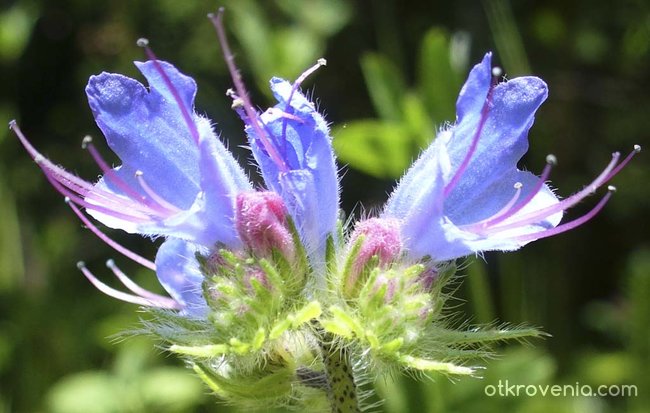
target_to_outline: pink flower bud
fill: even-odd
[[[244,244],[256,255],[262,257],[269,256],[274,249],[281,252],[287,260],[293,261],[295,250],[293,243],[293,238],[288,228],[287,217],[287,211],[281,197],[275,192],[266,191],[264,192],[244,192],[237,195],[235,221],[236,228]]]
[[[356,225],[355,229],[350,238],[350,245],[353,246],[358,242],[359,238],[363,236],[362,244],[356,256],[346,280],[345,287],[346,291],[350,292],[354,289],[359,277],[368,263],[373,257],[377,257],[379,266],[385,266],[395,260],[401,252],[402,248],[402,244],[399,229],[399,221],[394,219],[371,218],[360,222]]]

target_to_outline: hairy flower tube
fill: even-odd
[[[637,146],[624,160],[618,152],[593,183],[561,201],[547,183],[555,159],[552,155],[540,176],[516,168],[528,145],[527,136],[537,109],[547,97],[547,85],[537,77],[522,77],[499,83],[493,74],[489,52],[472,70],[457,100],[457,121],[442,130],[402,178],[380,213],[346,228],[339,220],[339,180],[327,122],[300,88],[304,79],[325,63],[322,59],[294,82],[273,77],[269,83],[277,104],[260,113],[250,102],[228,46],[219,14],[212,17],[235,87],[227,93],[242,121],[254,159],[264,180],[264,188],[254,188],[247,175],[214,132],[211,121],[194,111],[196,83],[169,63],[158,60],[142,40],[149,60],[135,63],[148,85],[119,74],[105,73],[90,77],[86,91],[97,125],[122,164],[114,168],[105,161],[89,136],[82,141],[103,174],[97,182],[88,182],[46,159],[29,141],[14,121],[9,125],[44,174],[83,223],[101,239],[123,255],[154,271],[169,297],[139,287],[110,259],[106,265],[130,293],[103,284],[82,262],[78,267],[97,288],[113,297],[151,309],[151,318],[144,320],[147,330],[161,337],[169,350],[182,356],[218,396],[247,408],[287,405],[346,412],[359,411],[364,394],[358,389],[378,374],[396,370],[468,375],[475,371],[467,363],[487,354],[487,345],[496,341],[537,336],[538,330],[527,328],[452,329],[445,316],[446,284],[454,277],[454,259],[491,250],[511,251],[535,240],[576,228],[596,215],[610,198],[613,188],[584,216],[562,223],[563,213],[612,179],[641,148]],[[116,243],[94,224],[90,216],[107,227],[164,239],[153,262]]]

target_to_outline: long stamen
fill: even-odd
[[[496,214],[492,217],[481,222],[480,229],[484,229],[495,225],[506,220],[514,215],[531,202],[533,198],[537,195],[550,175],[551,170],[553,166],[557,165],[557,159],[554,155],[550,154],[546,158],[546,165],[534,188],[530,192],[527,197],[512,208],[506,211],[502,214]],[[477,228],[473,224],[472,227]]]
[[[490,108],[492,94],[494,86],[492,85],[488,91],[485,101],[481,110],[480,118],[478,126],[471,143],[468,152],[450,181],[444,188],[443,195],[446,198],[456,185],[464,173],[468,166],[478,146],[478,144],[483,129],[487,121]]]
[[[88,209],[92,210],[121,219],[133,222],[145,222],[151,219],[148,215],[143,215],[139,216],[123,213],[118,211],[124,210],[127,205],[123,204],[110,208],[106,207],[105,204],[94,204],[87,201],[88,197],[84,198],[81,198],[66,187],[54,176],[46,171],[45,176],[55,189],[64,196],[70,198],[70,200],[76,204]],[[135,213],[139,211],[131,211]]]
[[[88,135],[82,139],[82,148],[87,149],[106,177],[112,182],[121,190],[132,198],[139,200],[146,204],[146,200],[144,196],[136,191],[125,181],[118,175],[113,168],[109,166],[107,162],[103,158],[92,142],[92,137]]]
[[[467,225],[460,226],[460,228],[466,231],[475,232],[480,229],[488,226],[489,223],[494,220],[499,219],[503,216],[508,214],[521,195],[521,190],[522,186],[523,186],[521,182],[516,182],[514,185],[515,193],[507,203],[497,212],[491,216],[478,222]]]
[[[195,143],[198,145],[200,140],[198,130],[193,118],[185,104],[181,98],[177,89],[160,63],[158,59],[152,50],[148,45],[149,44],[148,40],[144,38],[137,39],[137,45],[143,48],[149,60],[151,60],[156,68],[180,109],[185,122]]]
[[[590,220],[600,212],[616,190],[615,186],[608,186],[608,193],[599,201],[597,205],[586,214],[578,218],[553,228],[516,237],[516,240],[523,242],[540,239],[556,235],[573,229],[585,223]]]
[[[80,261],[77,266],[91,283],[99,290],[109,296],[130,303],[149,307],[153,307],[173,309],[179,309],[180,306],[175,301],[172,307],[166,302],[161,302],[130,294],[119,291],[105,284],[95,277],[90,270],[86,267],[84,262]]]
[[[630,161],[635,155],[641,152],[641,146],[637,144],[638,145],[634,145],[633,150],[627,155],[625,159],[612,170],[605,179],[604,182],[606,182],[619,173]]]
[[[301,74],[296,80],[293,85],[285,106],[285,112],[289,112],[291,108],[290,104],[294,94],[300,87],[301,85],[307,78],[309,76],[321,67],[326,66],[327,62],[325,58],[319,58],[316,64],[311,67]],[[289,117],[288,116],[284,118],[282,129],[282,136],[283,150],[286,151],[286,144],[287,140],[286,137],[287,121]]]
[[[150,219],[149,215],[160,215],[160,211],[151,210],[145,206],[120,197],[113,193],[101,190],[94,185],[68,172],[62,168],[55,165],[34,148],[14,120],[10,122],[9,127],[16,135],[29,154],[41,169],[50,183],[54,186],[56,190],[65,196],[69,197],[76,203],[80,205],[86,206],[104,213],[125,219],[136,220],[146,220]],[[128,210],[143,214],[139,216],[123,214],[117,211],[125,210],[125,203],[128,203]],[[97,201],[99,204],[91,204],[82,199],[78,195],[87,199]]]
[[[611,177],[611,172],[615,167],[620,157],[620,153],[617,152],[612,154],[612,159],[607,166],[595,180],[580,191],[556,204],[522,215],[515,220],[507,223],[494,225],[487,229],[483,234],[490,234],[529,224],[537,223],[550,216],[568,209],[596,191],[601,186]]]
[[[257,113],[253,108],[242,80],[241,75],[234,63],[234,56],[230,49],[222,22],[224,10],[221,6],[216,15],[211,13],[207,15],[216,29],[218,39],[222,49],[225,61],[232,78],[237,94],[243,105],[244,110],[250,122],[252,127],[259,138],[272,161],[279,167],[282,172],[288,172],[287,165],[277,151],[266,132],[260,127]]]
[[[123,285],[135,294],[144,298],[150,299],[159,302],[167,302],[170,306],[179,304],[176,301],[168,297],[163,296],[152,292],[141,287],[132,280],[115,264],[114,260],[110,259],[106,263],[107,268],[109,268]]]
[[[148,185],[144,179],[142,171],[136,171],[135,175],[138,182],[141,187],[146,194],[157,204],[164,209],[172,212],[177,213],[182,210],[170,203],[163,198],[159,195]]]
[[[106,235],[93,224],[91,220],[86,217],[76,205],[67,198],[65,200],[68,205],[84,224],[87,227],[104,242],[111,247],[123,255],[141,265],[154,271],[156,270],[155,264],[151,261],[139,255],[114,241]]]

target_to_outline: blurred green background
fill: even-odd
[[[491,49],[509,77],[533,73],[548,82],[551,96],[539,112],[531,134],[531,148],[521,165],[540,173],[547,153],[554,153],[560,161],[551,178],[559,195],[568,196],[597,175],[617,149],[627,154],[634,144],[646,144],[650,131],[650,5],[644,0],[506,1],[325,0],[225,1],[129,0],[95,1],[87,0],[4,0],[0,6],[0,124],[16,118],[33,143],[52,159],[91,181],[100,173],[80,144],[84,134],[100,135],[85,101],[84,87],[89,75],[105,70],[138,77],[132,61],[144,58],[134,40],[148,36],[156,53],[198,80],[197,110],[211,117],[244,164],[248,160],[241,125],[224,94],[230,84],[207,13],[226,5],[226,23],[240,66],[256,103],[263,107],[271,103],[265,83],[273,74],[292,79],[321,56],[329,63],[305,83],[333,126],[336,149],[344,166],[343,207],[351,215],[380,206],[394,182],[445,121],[453,121],[455,98],[469,68]],[[483,362],[486,368],[482,379],[467,378],[453,382],[444,376],[420,383],[404,377],[378,381],[377,387],[386,400],[377,412],[650,412],[650,248],[649,225],[650,171],[644,152],[612,182],[620,189],[604,211],[588,225],[566,234],[534,243],[513,254],[489,254],[467,267],[455,310],[459,318],[476,324],[496,320],[540,326],[553,337],[524,345],[514,344],[497,349],[499,356]],[[78,272],[74,263],[82,259],[102,278],[109,278],[103,262],[113,256],[140,284],[159,290],[154,275],[119,257],[81,225],[6,128],[0,132],[0,412],[232,412],[215,401],[192,373],[146,338],[118,340],[113,335],[138,325],[138,309],[100,294]],[[633,384],[638,386],[638,397],[487,397],[484,388],[503,379],[518,384]],[[156,243],[114,231],[110,235],[147,257],[154,257]],[[586,212],[596,201],[595,197],[571,210],[571,218]]]

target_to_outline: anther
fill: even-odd
[[[617,191],[617,188],[615,186],[611,185],[610,184],[607,188],[607,190],[611,193],[613,193]]]
[[[636,144],[635,143],[634,148],[633,146],[635,152],[637,153],[641,152],[642,147],[640,145]]]
[[[494,66],[491,72],[493,77],[499,78],[500,77],[503,75],[503,71],[501,67],[497,66]]]
[[[8,126],[9,124],[9,129],[12,130],[16,127],[17,123],[15,119],[13,119],[9,121]]]
[[[76,263],[78,269],[83,270],[85,267],[85,262],[83,261],[78,261],[77,264]]]
[[[81,143],[82,149],[87,149],[88,145],[92,143],[93,140],[91,136],[90,135],[86,135],[82,140],[82,145]]]
[[[148,46],[149,44],[149,40],[146,38],[139,38],[138,40],[137,38],[136,44],[138,47],[142,47],[143,48]]]
[[[556,156],[552,154],[548,154],[546,157],[546,163],[553,166],[556,166],[558,162]]]

